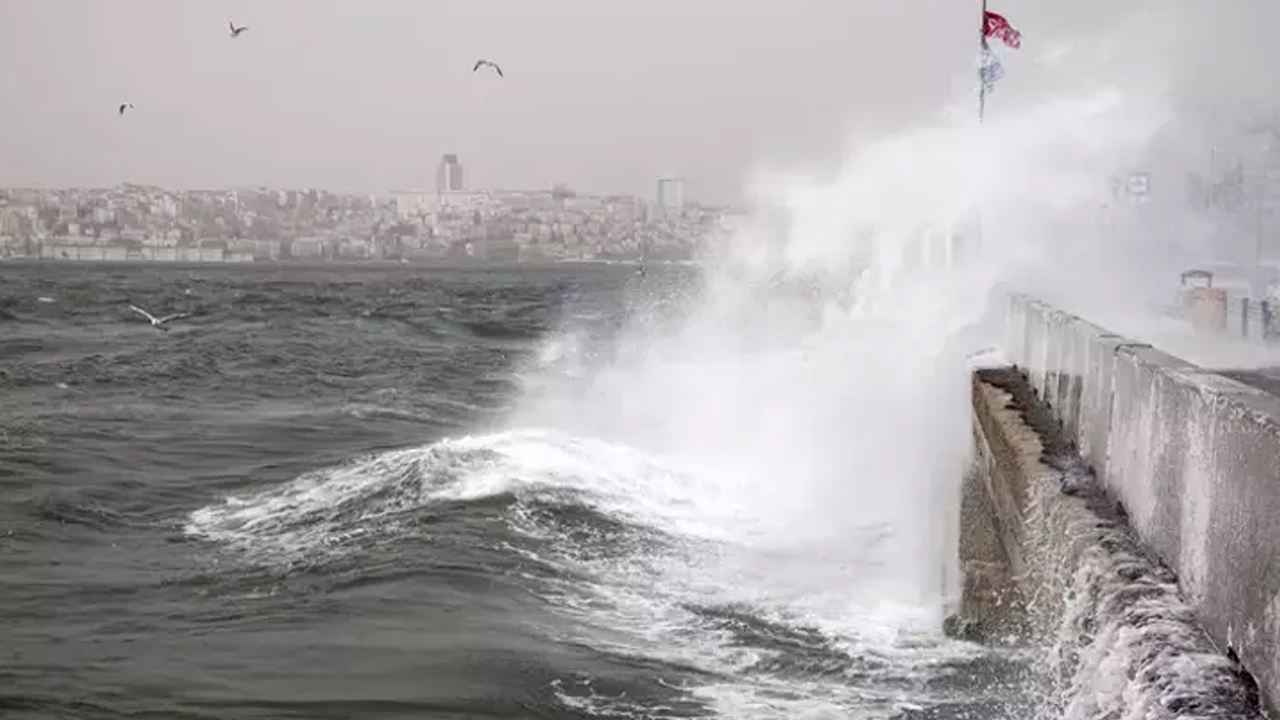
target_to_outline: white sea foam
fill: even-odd
[[[1033,603],[1053,643],[1049,662],[1054,680],[1040,717],[1091,720],[1106,718],[1142,718],[1146,720],[1261,719],[1256,688],[1237,664],[1220,653],[1179,591],[1175,575],[1159,564],[1110,510],[1111,505],[1095,481],[1076,463],[1067,463],[1063,474],[1044,473],[1030,484],[1027,559],[1037,570],[1039,590]]]
[[[755,184],[757,214],[708,262],[706,288],[675,328],[633,323],[619,343],[630,349],[601,364],[583,360],[572,382],[526,398],[513,422],[554,426],[578,436],[602,437],[720,473],[722,495],[733,497],[740,536],[723,538],[738,549],[733,573],[697,566],[697,592],[685,587],[688,558],[652,565],[642,575],[648,603],[656,590],[741,601],[857,643],[890,646],[904,628],[936,628],[953,588],[942,570],[953,547],[954,509],[970,436],[966,403],[969,367],[993,362],[1000,354],[970,355],[997,342],[1001,291],[1030,291],[1143,338],[1169,338],[1180,350],[1241,359],[1241,348],[1205,347],[1158,311],[1172,301],[1178,273],[1212,242],[1200,217],[1176,201],[1161,203],[1159,224],[1139,205],[1116,207],[1108,183],[1151,160],[1179,127],[1168,69],[1158,59],[1101,82],[1087,72],[1079,82],[1061,80],[989,115],[984,126],[946,119],[853,145],[842,171],[828,179],[762,171]],[[720,706],[731,717],[823,716],[858,703],[828,687],[793,687],[790,697],[758,680],[718,689]],[[1173,35],[1166,16],[1146,44],[1157,56]],[[688,501],[711,514],[719,501],[695,494]],[[1055,47],[1054,64],[1073,59],[1070,46]],[[1105,693],[1106,668],[1099,665],[1092,681]],[[667,489],[648,485],[643,494],[662,498]],[[866,528],[888,529],[871,543]],[[953,237],[961,236],[963,252],[954,254]],[[667,633],[672,646],[690,645]]]
[[[842,172],[821,181],[763,172],[755,186],[762,224],[750,225],[722,248],[688,317],[672,329],[634,324],[620,342],[636,348],[525,401],[513,423],[554,426],[576,435],[602,437],[720,472],[741,521],[757,545],[821,553],[846,546],[865,527],[888,526],[895,530],[876,550],[878,560],[896,569],[877,589],[883,602],[927,611],[939,619],[948,590],[941,583],[946,528],[967,454],[967,355],[999,336],[989,323],[995,290],[1010,284],[1067,288],[1073,270],[1083,279],[1105,253],[1095,237],[1092,216],[1081,222],[1081,208],[1094,209],[1107,193],[1106,178],[1124,158],[1139,152],[1171,115],[1159,84],[1073,87],[991,116],[982,128],[969,121],[938,121],[855,146]],[[963,256],[946,260],[956,235],[968,245]],[[981,244],[974,224],[981,210]],[[708,512],[722,500],[706,498]]]
[[[884,717],[903,702],[930,704],[940,699],[921,689],[907,699],[839,672],[802,679],[755,671],[765,651],[734,644],[730,633],[690,608],[746,607],[756,620],[817,629],[841,657],[887,656],[890,679],[978,651],[936,636],[956,579],[945,571],[954,549],[958,488],[969,446],[968,375],[974,351],[998,343],[999,292],[1019,288],[1086,310],[1101,324],[1151,300],[1197,242],[1191,236],[1155,257],[1150,233],[1133,224],[1124,232],[1104,232],[1100,208],[1111,200],[1108,179],[1143,162],[1153,138],[1173,120],[1163,34],[1145,45],[1155,58],[1101,82],[1095,44],[1088,43],[1088,71],[1065,77],[1045,70],[1046,84],[993,106],[983,126],[973,123],[968,103],[939,119],[851,144],[840,172],[824,179],[763,170],[753,182],[756,212],[704,266],[706,284],[673,325],[639,312],[606,354],[573,325],[549,340],[530,373],[529,389],[506,432],[386,455],[192,514],[188,531],[248,549],[283,554],[341,550],[352,524],[335,519],[341,506],[359,507],[360,530],[388,531],[403,508],[510,492],[531,494],[566,490],[599,511],[683,540],[684,545],[599,560],[563,542],[557,556],[541,558],[589,574],[596,582],[563,587],[549,599],[626,650],[673,659],[735,678],[693,689],[729,717]],[[1080,59],[1072,43],[1057,43],[1048,58],[1056,69]],[[623,700],[566,694],[590,708],[620,709]],[[533,535],[555,532],[530,515],[518,527]],[[402,483],[401,493],[379,495],[390,483]]]

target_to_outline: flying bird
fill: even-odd
[[[133,311],[147,318],[150,322],[152,326],[167,330],[167,328],[162,328],[163,324],[169,321],[187,316],[187,313],[178,313],[165,316],[161,318],[157,318],[147,311],[135,305],[130,304],[129,308]]]
[[[127,108],[128,109],[134,109],[134,104],[127,102],[120,105],[118,111],[119,115],[123,116]]]
[[[473,67],[473,73],[479,70],[479,68],[486,66],[491,67],[494,69],[499,77],[505,77],[501,68],[497,63],[487,60],[482,59],[477,61]]]
[[[237,28],[232,21],[229,20],[230,36],[231,38],[235,38],[241,33],[248,29],[248,26],[244,26]]]

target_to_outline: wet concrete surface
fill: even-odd
[[[1269,367],[1246,370],[1216,370],[1217,373],[1274,395],[1280,397],[1280,366]]]

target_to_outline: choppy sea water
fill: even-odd
[[[0,716],[19,718],[798,718],[1018,718],[1034,716],[1033,656],[949,641],[933,628],[891,622],[873,612],[876,576],[892,570],[855,560],[900,528],[871,529],[839,558],[764,546],[736,537],[722,515],[707,533],[699,520],[721,512],[691,490],[698,470],[618,440],[552,426],[521,426],[509,412],[531,388],[556,385],[567,327],[589,355],[606,356],[633,314],[678,311],[681,288],[698,283],[690,269],[654,268],[642,279],[625,267],[457,270],[253,267],[233,268],[51,264],[0,267]],[[158,331],[127,309],[132,302],[159,314],[191,313]]]

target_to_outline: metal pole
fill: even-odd
[[[981,7],[982,12],[979,27],[979,35],[981,55],[981,62],[985,62],[988,48],[985,31],[987,8],[987,0],[982,0]],[[979,123],[983,122],[985,111],[985,82],[980,69],[979,98],[979,110],[978,115]]]
[[[1262,193],[1260,186],[1256,196],[1257,209],[1256,214],[1255,243],[1252,273],[1252,292],[1260,296],[1265,292],[1260,264],[1263,241],[1264,210]]]
[[[979,124],[983,123],[985,112],[985,104],[986,84],[984,74],[988,50],[989,50],[985,32],[986,26],[987,0],[981,0],[981,14],[979,28],[980,53],[978,118]],[[981,209],[980,205],[975,208],[973,239],[973,247],[980,247],[982,242],[982,224]],[[961,255],[968,254],[962,249],[958,248]],[[950,261],[954,263],[954,252]]]

